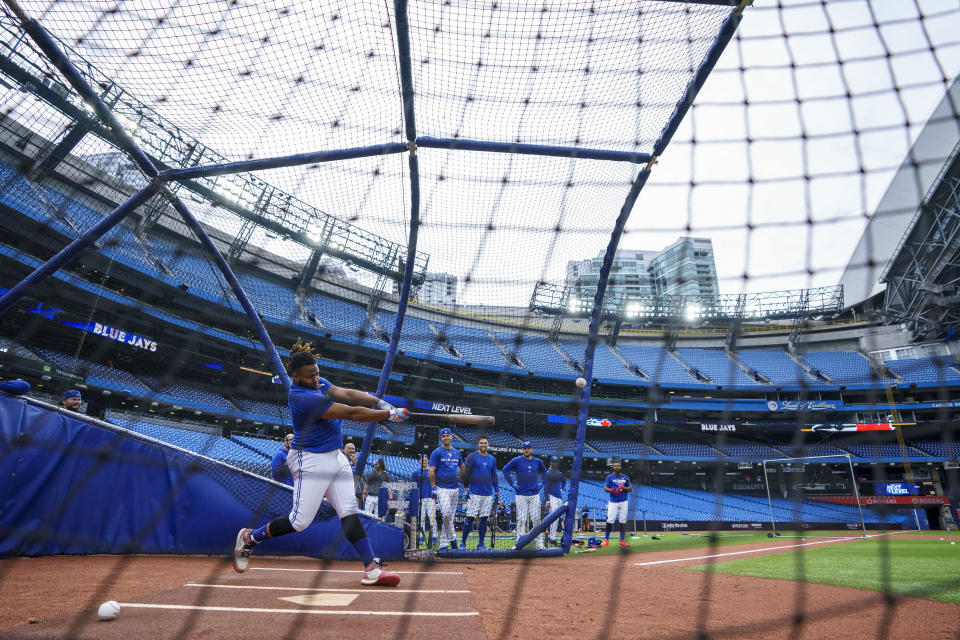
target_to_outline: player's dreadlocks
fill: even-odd
[[[308,366],[316,364],[317,354],[313,352],[310,342],[304,343],[298,338],[297,342],[290,348],[290,356],[287,365],[287,372],[292,375],[300,366]]]

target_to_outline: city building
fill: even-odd
[[[661,250],[618,250],[615,256],[606,293],[607,304],[637,304],[637,301],[671,299],[686,306],[696,304],[706,309],[716,305],[719,297],[719,287],[711,239],[682,237]],[[567,262],[566,283],[571,300],[592,300],[597,284],[603,257],[602,252],[597,257]]]
[[[427,273],[423,283],[416,296],[417,300],[422,304],[438,306],[452,306],[457,304],[457,286],[458,280],[457,276],[445,273]]]

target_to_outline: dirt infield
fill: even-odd
[[[704,563],[701,559],[637,567],[638,561],[677,560],[702,554],[688,551],[487,563],[393,563],[404,579],[396,590],[361,588],[356,563],[326,563],[304,558],[256,558],[248,572],[236,575],[224,559],[205,557],[102,556],[25,558],[0,561],[0,638],[238,638],[349,637],[358,633],[370,638],[692,638],[703,627],[711,637],[766,638],[960,638],[960,606],[909,598],[886,599],[882,594],[854,589],[688,571],[683,568]],[[96,606],[107,599],[123,603],[120,617],[111,623],[96,620]],[[771,545],[724,547],[724,552],[765,548]],[[803,612],[799,625],[793,626],[797,612]]]

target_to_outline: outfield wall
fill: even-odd
[[[237,531],[289,513],[292,501],[291,488],[220,462],[87,417],[54,408],[34,400],[13,397],[0,393],[0,522],[0,557],[64,554],[231,554]],[[334,511],[326,504],[308,530],[264,543],[257,551],[263,554],[359,559],[344,538]],[[375,551],[384,559],[403,557],[403,534],[400,529],[361,515]]]
[[[674,532],[699,531],[773,531],[770,521],[762,522],[757,521],[747,522],[715,521],[686,521],[638,520],[634,522],[627,522],[626,531]],[[776,524],[776,531],[835,531],[842,530],[859,531],[861,526],[859,522],[778,522]],[[915,527],[906,529],[902,523],[866,523],[866,530],[916,530]],[[595,523],[596,531],[604,531],[605,522],[601,520]]]

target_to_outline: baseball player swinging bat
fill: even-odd
[[[483,415],[455,414],[440,414],[421,412],[409,412],[408,417],[427,417],[431,418],[459,424],[483,426],[494,426],[495,420],[493,416]]]

